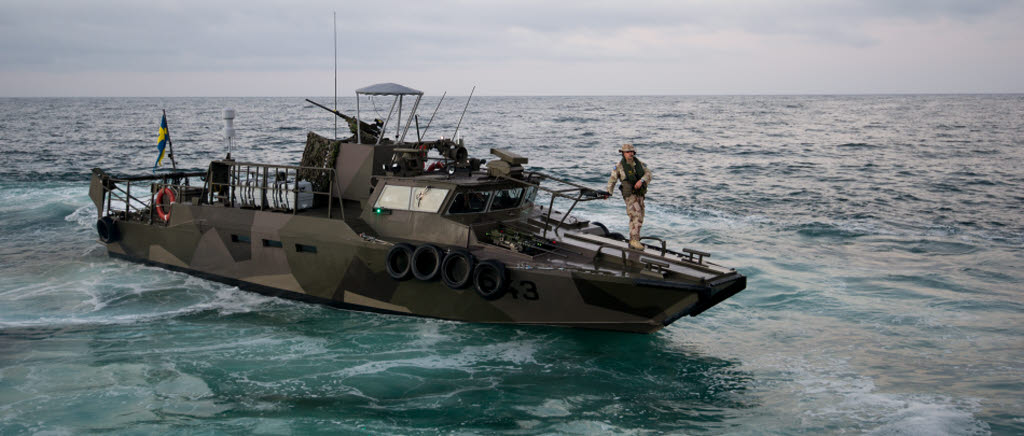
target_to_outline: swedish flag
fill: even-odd
[[[158,157],[154,166],[154,172],[156,167],[160,165],[165,155],[165,151],[169,138],[169,134],[166,117],[166,113],[164,112],[159,129],[158,144]]]

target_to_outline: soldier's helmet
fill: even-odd
[[[631,144],[629,143],[625,143],[627,144],[623,144],[619,151],[621,153],[620,154],[628,151],[636,153],[635,147]]]

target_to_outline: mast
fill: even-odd
[[[337,50],[337,30],[336,11],[334,11],[334,109],[337,113],[338,107],[337,101],[338,73]],[[337,130],[337,117],[335,117],[334,124],[334,139],[337,140],[338,139]]]

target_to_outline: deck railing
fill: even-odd
[[[549,194],[550,199],[546,214],[545,220],[550,222],[554,207],[555,199],[560,198],[572,201],[571,205],[551,231],[557,234],[557,230],[563,226],[573,210],[579,203],[607,198],[607,194],[579,184],[538,172],[525,172],[522,178],[518,178],[503,176],[495,176],[498,178],[511,181],[528,186],[534,187]],[[553,189],[541,186],[541,182],[546,180],[556,183],[562,189]],[[549,225],[544,226],[542,237],[546,237]]]
[[[205,202],[211,204],[221,203],[231,207],[235,207],[296,213],[302,210],[313,208],[321,204],[316,199],[323,199],[327,209],[328,218],[333,218],[334,209],[333,198],[337,187],[336,171],[332,168],[322,168],[227,161],[216,161],[211,163],[206,179]],[[327,186],[313,185],[318,180],[325,180]],[[344,220],[344,209],[341,213]]]
[[[154,221],[154,207],[156,194],[165,187],[169,187],[174,190],[176,198],[181,197],[178,193],[201,192],[202,188],[200,179],[205,176],[206,172],[175,172],[145,176],[119,177],[111,176],[105,173],[98,174],[103,188],[102,209],[100,214],[104,216],[115,215],[125,220]]]
[[[317,207],[326,206],[328,218],[333,218],[334,208],[333,199],[337,183],[335,170],[331,168],[319,168],[224,161],[216,161],[204,172],[177,172],[142,176],[116,177],[97,170],[102,187],[101,216],[113,215],[121,219],[167,224],[166,220],[160,218],[160,211],[168,212],[171,203],[220,204],[224,206],[295,213]],[[327,186],[314,186],[310,180],[325,180]],[[161,195],[166,189],[173,195]]]

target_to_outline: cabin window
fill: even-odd
[[[536,196],[537,192],[537,188],[532,186],[527,188],[525,196],[525,202],[531,203],[535,201]]]
[[[496,191],[494,199],[491,206],[491,210],[493,211],[509,209],[519,206],[521,200],[525,189],[521,187],[516,188],[505,189]]]
[[[408,186],[404,186],[386,185],[378,198],[374,207],[379,208],[402,210],[409,210],[412,188]]]
[[[264,247],[272,247],[279,248],[283,247],[282,241],[264,239],[262,241]]]
[[[487,205],[492,192],[490,191],[471,191],[467,192],[458,192],[453,199],[448,211],[449,214],[478,213],[484,211]]]
[[[301,244],[295,244],[295,247],[297,252],[309,253],[317,253],[317,248],[316,246]]]
[[[251,240],[249,236],[232,234],[231,237],[231,241],[237,243],[251,243]]]
[[[427,187],[416,187],[412,189],[411,206],[411,210],[415,211],[435,213],[439,210],[444,200],[448,196],[449,189],[442,189]]]

